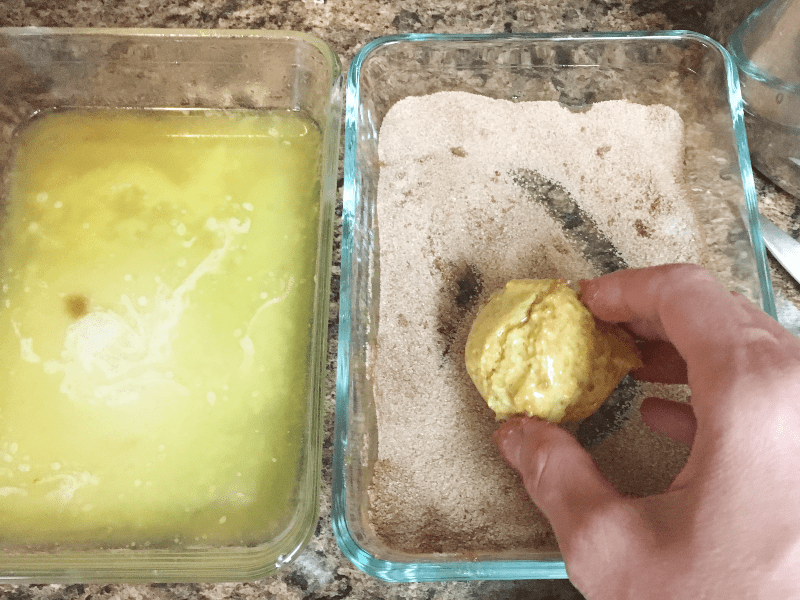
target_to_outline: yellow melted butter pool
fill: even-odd
[[[306,366],[312,317],[318,230],[320,133],[310,122],[289,113],[245,113],[102,110],[70,110],[38,117],[20,132],[0,242],[0,544],[102,541],[110,545],[250,544],[282,531],[291,519],[306,407]]]

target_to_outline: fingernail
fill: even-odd
[[[500,441],[513,432],[521,427],[521,416],[513,416],[503,421],[493,434],[494,441],[500,444]]]
[[[580,292],[579,296],[581,301],[585,304],[593,299],[597,292],[595,280],[587,279],[582,279],[578,281]]]
[[[512,467],[517,468],[520,460],[520,451],[524,436],[523,431],[524,421],[522,417],[513,417],[502,424],[495,432],[493,436],[502,456]]]

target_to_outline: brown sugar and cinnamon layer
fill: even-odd
[[[534,549],[557,550],[549,523],[530,501],[515,473],[502,461],[492,441],[496,416],[479,395],[465,368],[465,343],[475,315],[490,293],[513,279],[557,279],[580,280],[628,265],[633,267],[670,262],[704,262],[705,242],[683,187],[684,124],[677,112],[664,106],[644,106],[621,101],[601,102],[584,112],[572,112],[555,102],[507,102],[455,91],[402,99],[387,114],[380,131],[381,168],[377,208],[380,245],[380,319],[375,360],[371,366],[378,423],[378,455],[370,495],[370,519],[375,532],[392,548],[411,553]],[[614,410],[623,409],[625,419],[576,426],[603,471],[624,493],[642,495],[664,490],[686,461],[687,449],[650,431],[638,417],[637,403],[648,394],[685,400],[687,390],[640,383],[632,386],[626,378],[622,396]],[[564,199],[566,195],[581,209],[579,214]]]

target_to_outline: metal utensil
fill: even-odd
[[[800,283],[800,243],[766,217],[762,215],[759,215],[760,222],[764,241],[767,248],[773,256],[786,270],[796,281]]]

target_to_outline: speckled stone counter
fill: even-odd
[[[324,39],[341,56],[345,69],[356,52],[369,40],[387,34],[410,32],[467,33],[666,29],[692,29],[724,42],[734,28],[761,0],[538,0],[519,1],[454,0],[80,0],[0,0],[0,26],[97,27],[149,27],[279,29],[305,31]],[[576,600],[582,597],[567,581],[544,581],[401,584],[387,584],[369,577],[350,564],[340,552],[333,537],[330,514],[334,388],[338,311],[339,243],[341,228],[339,224],[334,255],[322,483],[319,525],[309,546],[293,564],[275,578],[251,583],[203,585],[0,585],[1,600],[149,600],[194,598],[240,600],[270,598],[282,600],[343,600],[414,599],[465,600],[471,598],[565,600]],[[800,238],[800,204],[757,175],[757,188],[762,211],[795,236]],[[771,267],[777,296],[786,319],[800,318],[800,287],[772,260]]]

